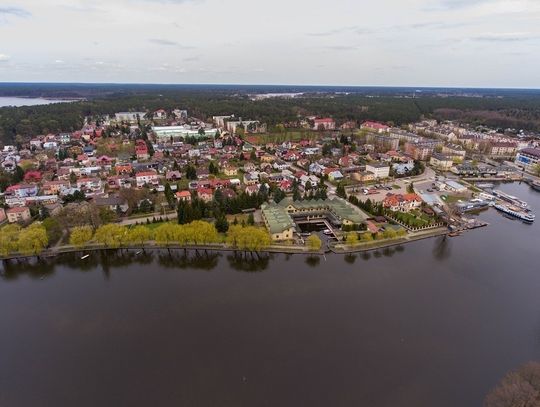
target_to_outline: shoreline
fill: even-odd
[[[329,253],[338,254],[347,254],[367,252],[405,244],[436,237],[449,235],[450,231],[446,228],[437,228],[423,233],[421,232],[413,236],[407,236],[394,239],[388,239],[357,244],[355,247],[349,247],[341,242],[328,247],[323,250],[314,251],[304,246],[286,245],[272,245],[254,253],[298,254],[313,255],[324,255]],[[92,244],[82,247],[77,247],[70,245],[65,245],[43,250],[41,253],[25,255],[19,253],[6,256],[0,256],[0,261],[20,260],[30,258],[52,258],[62,254],[92,252],[106,250],[153,250],[157,249],[164,250],[183,250],[206,251],[229,252],[250,252],[250,251],[220,244],[194,245],[180,245],[176,244],[164,245],[159,245],[152,242],[142,244],[126,245],[115,247],[110,247],[100,244]]]

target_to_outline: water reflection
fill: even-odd
[[[310,255],[306,256],[290,254],[276,255],[266,253],[232,252],[226,255],[220,252],[203,250],[175,250],[155,249],[142,251],[138,250],[128,250],[109,249],[105,250],[72,252],[49,258],[32,258],[4,261],[0,270],[0,279],[7,281],[17,280],[21,275],[26,275],[33,279],[43,279],[53,275],[58,266],[83,273],[100,270],[106,280],[110,279],[114,269],[123,269],[132,264],[149,265],[155,263],[164,269],[189,269],[211,271],[218,267],[220,258],[225,257],[230,267],[236,271],[247,272],[261,272],[267,270],[271,260],[278,256],[281,260],[290,261],[298,256],[304,257],[304,262],[310,267],[318,267],[321,263],[321,255]],[[357,253],[350,253],[342,256],[346,263],[354,264],[359,257],[366,261],[372,258],[391,257],[397,252],[404,252],[404,246],[395,246],[369,252]],[[436,242],[437,256],[449,256],[444,242]],[[82,259],[87,253],[89,257]]]
[[[193,253],[188,251],[178,252],[166,252],[160,251],[157,256],[157,261],[159,265],[165,268],[179,268],[183,269],[194,268],[192,269],[211,271],[217,266],[219,260],[220,254],[213,252],[197,252]]]
[[[262,272],[268,268],[270,259],[274,257],[268,255],[252,257],[254,256],[245,256],[236,252],[227,256],[227,260],[231,268],[237,271],[248,272]]]
[[[305,260],[305,262],[308,266],[313,267],[319,265],[320,261],[320,256],[314,255],[308,255]]]
[[[434,258],[440,261],[448,259],[451,255],[451,243],[449,239],[446,235],[441,237],[436,238],[434,243],[434,247],[432,251]]]

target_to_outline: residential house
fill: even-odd
[[[225,176],[236,176],[238,172],[238,168],[234,166],[230,165],[226,165],[223,169],[223,172]]]
[[[123,213],[125,213],[128,211],[129,207],[127,200],[121,198],[116,196],[111,196],[109,197],[97,197],[93,200],[96,206],[106,208],[112,211],[117,212],[118,210]]]
[[[213,190],[209,188],[208,188],[201,187],[197,188],[197,198],[207,203],[211,202],[213,199]]]
[[[5,191],[6,195],[10,195],[19,198],[31,197],[36,196],[38,192],[38,188],[37,184],[18,184],[7,187]]]
[[[249,195],[254,195],[258,193],[259,191],[259,185],[255,184],[251,184],[253,185],[247,185],[245,188],[245,193]]]
[[[461,162],[465,159],[466,153],[466,151],[460,145],[454,144],[450,144],[442,147],[441,153],[451,157],[454,161],[455,162]]]
[[[116,174],[120,175],[123,174],[131,174],[131,173],[133,170],[132,165],[128,163],[126,164],[119,164],[115,165],[115,170]]]
[[[327,174],[330,181],[335,182],[341,181],[344,177],[341,171],[336,169],[332,169],[334,170],[328,172]]]
[[[9,223],[21,222],[25,222],[30,220],[31,218],[31,214],[29,208],[25,206],[21,206],[23,207],[18,207],[10,208],[6,210],[6,215]]]
[[[159,183],[159,177],[156,171],[142,171],[136,173],[136,184],[138,188],[142,188],[145,184],[151,186],[157,186]]]
[[[180,191],[175,194],[177,200],[180,201],[187,202],[191,202],[191,194],[189,191],[185,190],[181,191]]]
[[[58,194],[64,189],[70,188],[70,184],[69,181],[65,180],[56,180],[54,181],[48,181],[44,182],[42,186],[42,190],[44,195],[53,195]]]
[[[417,194],[413,193],[403,194],[396,194],[388,193],[383,201],[383,206],[393,211],[406,212],[419,208],[421,206],[422,202],[421,198]]]
[[[433,154],[430,159],[430,165],[437,169],[438,169],[442,171],[446,171],[450,170],[454,163],[452,157],[442,154],[437,153],[433,153]]]
[[[81,178],[77,180],[76,184],[78,189],[86,193],[94,193],[102,191],[103,186],[102,183],[101,179],[93,177],[89,178]]]
[[[333,119],[329,118],[317,118],[313,119],[313,130],[335,130],[336,126],[335,122]]]
[[[390,127],[381,123],[376,122],[372,121],[367,121],[363,123],[362,123],[360,127],[362,129],[366,129],[372,131],[378,132],[379,133],[388,132],[390,129]]]

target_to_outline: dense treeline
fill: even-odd
[[[361,94],[335,95],[312,95],[308,97],[289,99],[270,99],[253,101],[247,95],[218,90],[189,90],[172,91],[151,94],[118,92],[109,94],[105,97],[69,103],[34,106],[0,108],[0,141],[4,143],[22,142],[32,136],[49,132],[72,131],[81,127],[85,116],[95,116],[129,110],[148,110],[181,108],[188,109],[191,115],[207,120],[214,115],[235,114],[246,119],[256,119],[271,125],[284,122],[296,122],[299,116],[314,115],[334,117],[340,123],[348,121],[376,120],[400,125],[418,120],[423,117],[434,117],[440,119],[456,119],[471,123],[505,127],[514,127],[540,131],[540,98],[535,92],[501,97],[452,97],[421,96],[417,98],[389,96],[372,97]]]

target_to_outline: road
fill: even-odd
[[[170,220],[177,219],[177,212],[176,211],[163,215],[156,213],[150,214],[147,216],[135,218],[128,219],[124,219],[117,223],[124,226],[144,223],[146,223],[148,219],[151,223],[154,218],[159,219],[159,218]]]

